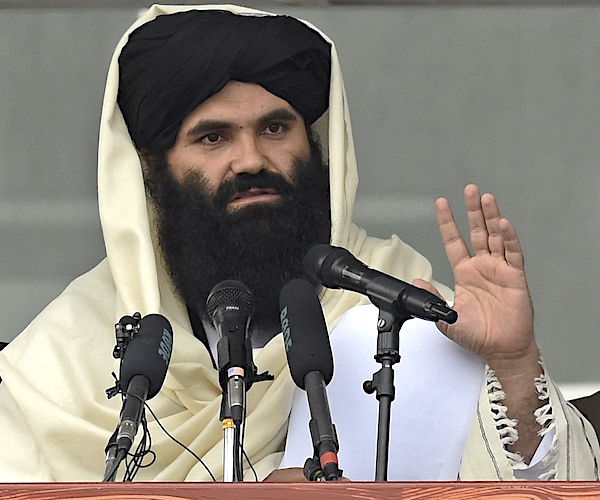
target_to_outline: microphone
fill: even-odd
[[[375,306],[394,315],[400,314],[432,321],[443,321],[450,324],[455,323],[458,317],[457,313],[446,305],[445,301],[425,290],[414,286],[384,273],[370,268],[353,256],[347,249],[326,244],[318,244],[311,248],[304,257],[304,269],[307,276],[327,287],[335,289],[340,288],[350,290],[367,296]]]
[[[146,316],[139,321],[139,331],[128,345],[121,363],[120,374],[120,384],[122,388],[127,387],[126,395],[120,417],[120,421],[116,438],[118,449],[128,451],[132,445],[142,416],[145,402],[155,396],[160,390],[165,379],[173,347],[173,332],[169,321],[163,316],[159,314],[151,314]]]
[[[120,415],[120,420],[106,447],[106,461],[103,481],[114,481],[119,464],[126,456],[133,443],[144,412],[144,403],[156,395],[160,390],[165,379],[173,348],[173,332],[169,321],[163,316],[159,314],[150,314],[138,320],[139,316],[134,321],[137,326],[137,333],[129,338],[127,342],[119,344],[120,340],[117,336],[117,341],[121,360],[119,385],[121,389],[126,388],[125,398]],[[125,319],[130,317],[123,317],[120,323]]]
[[[339,448],[336,430],[332,421],[325,387],[333,378],[333,358],[324,315],[314,286],[305,280],[295,279],[285,284],[280,293],[280,318],[290,373],[296,385],[306,391],[311,417],[309,427],[316,457],[318,457],[325,480],[338,480],[342,473],[338,467],[337,452]],[[314,472],[308,477],[306,464],[305,474],[309,480],[315,478]]]
[[[217,344],[217,353],[219,369],[220,384],[224,393],[228,395],[229,405],[233,421],[237,424],[242,422],[245,403],[245,393],[251,387],[254,370],[251,341],[248,334],[249,325],[254,312],[253,298],[249,288],[241,282],[234,280],[225,280],[214,287],[207,298],[206,310],[219,335],[219,340]]]

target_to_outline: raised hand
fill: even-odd
[[[470,228],[471,254],[455,221],[448,201],[444,197],[436,201],[436,212],[438,223],[448,259],[452,267],[455,281],[455,298],[453,308],[458,312],[458,321],[452,325],[439,322],[437,327],[451,339],[476,354],[494,370],[506,394],[503,402],[507,408],[507,415],[518,420],[519,441],[508,447],[513,451],[519,451],[527,462],[531,458],[540,440],[537,434],[540,428],[532,412],[541,405],[535,389],[534,379],[542,373],[533,330],[533,309],[525,276],[522,250],[514,228],[508,220],[501,217],[495,198],[490,194],[481,195],[476,185],[468,185],[465,189],[465,200]],[[419,279],[414,284],[435,291],[432,286]]]
[[[490,194],[481,195],[476,185],[470,185],[465,188],[465,199],[470,229],[470,237],[473,255],[469,250],[456,224],[448,201],[442,197],[436,201],[436,213],[442,238],[448,258],[453,270],[455,281],[455,298],[454,307],[460,317],[454,325],[439,325],[445,334],[467,349],[477,354],[494,369],[502,368],[505,363],[533,356],[537,359],[537,349],[533,333],[533,309],[525,276],[522,250],[515,230],[508,220],[501,218],[495,198]]]

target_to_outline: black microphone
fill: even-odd
[[[119,451],[124,450],[125,455],[132,445],[142,416],[145,402],[155,396],[160,390],[165,379],[173,347],[173,332],[169,321],[163,316],[159,314],[150,314],[139,320],[139,331],[128,344],[120,368],[120,388],[127,388],[126,395],[120,417],[120,421],[117,431],[116,440]]]
[[[304,269],[307,276],[329,288],[340,288],[350,290],[367,296],[375,306],[391,314],[400,314],[432,321],[443,321],[450,324],[455,323],[458,317],[457,312],[448,307],[442,299],[424,289],[419,288],[379,271],[370,268],[353,256],[347,249],[326,244],[319,244],[311,248],[306,254],[304,260]]]
[[[242,421],[245,403],[245,393],[251,387],[254,370],[251,341],[248,334],[249,326],[254,310],[252,294],[247,286],[237,280],[225,280],[214,287],[207,298],[206,311],[217,331],[219,338],[217,345],[217,352],[220,382],[223,392],[227,394],[232,419],[238,424]]]
[[[338,467],[337,452],[339,448],[336,430],[332,421],[325,387],[333,378],[333,358],[323,311],[314,286],[305,280],[296,279],[287,283],[280,292],[280,318],[290,373],[296,385],[306,391],[307,395],[311,418],[309,425],[315,455],[319,460],[324,476],[326,480],[336,480],[343,474]]]

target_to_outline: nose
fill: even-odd
[[[236,174],[245,173],[255,174],[266,168],[267,164],[267,160],[265,155],[257,138],[249,134],[247,134],[238,139],[238,143],[236,146],[234,156],[231,162],[231,171]]]

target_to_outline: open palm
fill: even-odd
[[[442,197],[435,203],[438,222],[448,258],[453,270],[455,281],[455,297],[454,308],[458,314],[458,321],[452,325],[440,325],[440,329],[450,338],[467,349],[477,354],[490,366],[530,355],[532,350],[536,348],[533,333],[533,311],[525,275],[522,251],[516,232],[508,220],[501,218],[495,198],[491,194],[480,195],[477,186],[471,184],[465,188],[465,199],[470,229],[470,237],[473,255],[469,250],[456,224],[448,201]]]

